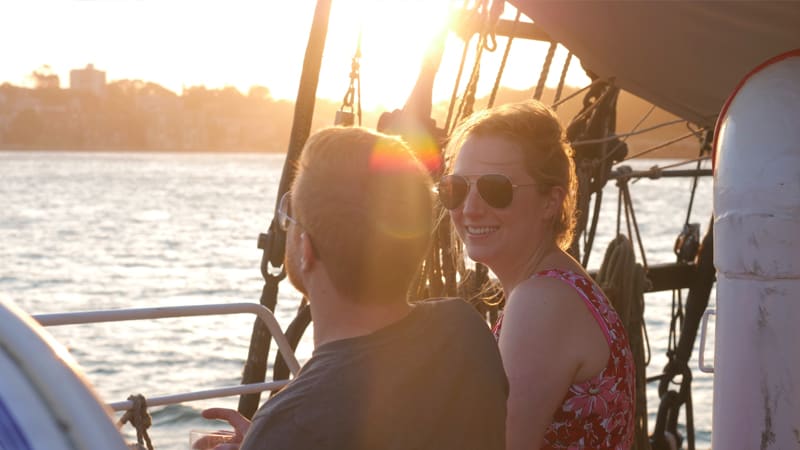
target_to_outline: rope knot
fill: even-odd
[[[657,165],[653,165],[649,170],[648,178],[653,179],[657,179],[661,178],[662,174],[663,173],[662,168]]]
[[[147,405],[145,397],[140,394],[128,396],[128,400],[133,401],[133,406],[125,412],[118,422],[118,427],[130,422],[136,430],[138,447],[143,449],[145,442],[148,450],[154,450],[149,436],[147,430],[152,424],[152,419],[147,410]]]
[[[617,167],[616,171],[617,173],[617,178],[618,182],[627,182],[633,172],[632,166],[626,165],[622,165]]]

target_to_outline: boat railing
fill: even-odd
[[[138,320],[249,313],[254,314],[266,325],[277,345],[278,349],[292,375],[296,376],[300,368],[292,348],[271,311],[263,305],[251,303],[231,303],[227,304],[212,304],[162,307],[85,311],[63,313],[41,314],[31,316],[43,326],[54,326]],[[290,380],[280,380],[278,381],[246,384],[147,398],[147,406],[161,406],[199,400],[275,390],[285,386]],[[127,400],[107,404],[114,411],[128,410],[133,407],[133,401]]]

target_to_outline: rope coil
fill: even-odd
[[[636,391],[634,448],[638,450],[646,450],[650,448],[648,435],[646,385],[645,368],[649,357],[645,357],[647,336],[644,319],[644,292],[652,287],[643,265],[637,263],[633,246],[630,240],[622,235],[618,235],[609,245],[602,264],[595,279],[608,297],[621,319],[628,335],[636,370]]]

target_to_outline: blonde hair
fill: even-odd
[[[406,293],[432,241],[433,227],[433,205],[432,182],[427,171],[401,139],[361,128],[332,127],[321,130],[309,138],[302,153],[292,191],[293,213],[302,227],[306,229],[333,283],[341,293],[359,299],[371,298],[378,302],[392,294]]]
[[[552,230],[555,242],[561,249],[567,250],[572,242],[576,220],[575,211],[577,183],[573,158],[573,151],[566,137],[565,131],[552,109],[536,100],[525,101],[525,102],[503,105],[490,109],[475,112],[455,129],[446,149],[447,158],[449,162],[448,172],[452,171],[452,163],[466,140],[472,136],[495,136],[502,137],[519,146],[524,156],[525,169],[540,187],[540,192],[545,193],[556,186],[563,188],[565,192],[560,214],[554,221]]]

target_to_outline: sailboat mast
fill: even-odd
[[[289,145],[276,198],[275,211],[277,211],[279,199],[289,188],[295,176],[295,166],[310,133],[320,72],[327,35],[332,0],[318,0],[316,6],[305,54],[295,107]],[[267,234],[262,234],[259,238],[258,245],[263,251],[261,271],[265,281],[261,296],[260,303],[274,312],[277,301],[278,283],[285,277],[282,269],[277,275],[269,267],[278,268],[282,266],[285,252],[285,233],[273,219]],[[254,324],[247,360],[243,371],[242,384],[261,382],[265,379],[271,338],[268,329],[257,319]],[[239,412],[248,417],[252,417],[259,405],[260,393],[242,395],[238,408]]]

